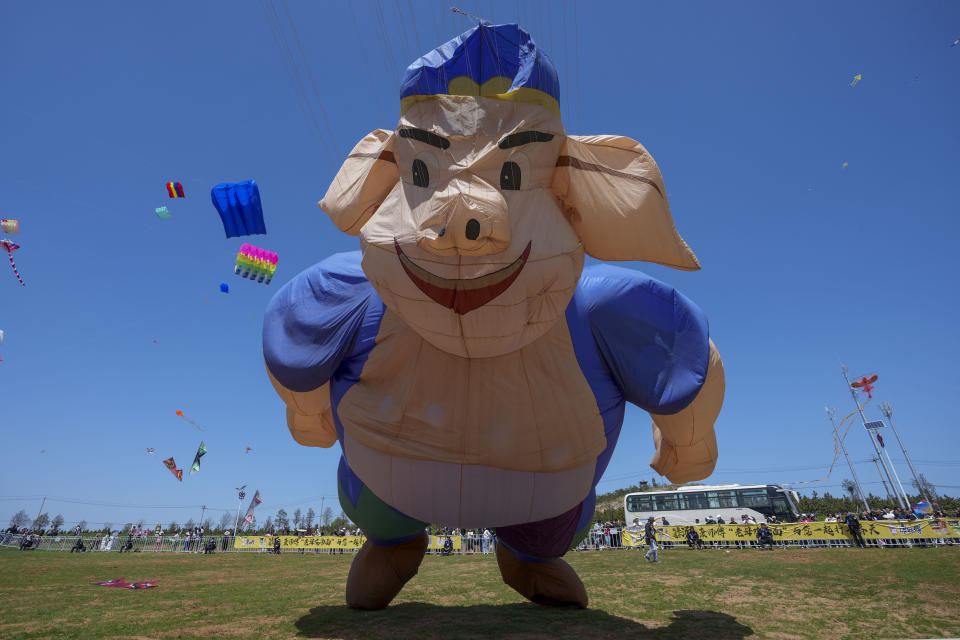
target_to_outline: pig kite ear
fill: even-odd
[[[340,230],[351,235],[358,235],[362,227],[383,201],[400,179],[393,151],[394,131],[379,129],[370,133],[355,146],[341,167],[322,200],[318,204]]]
[[[560,152],[552,182],[553,191],[562,204],[565,215],[578,235],[587,253],[595,258],[609,260],[639,260],[653,262],[683,270],[698,270],[700,266],[697,258],[676,230],[671,215],[661,174],[654,160],[641,144],[627,137],[603,135],[599,136],[568,136]]]

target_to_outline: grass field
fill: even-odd
[[[647,564],[639,551],[573,552],[566,557],[583,579],[591,599],[589,610],[556,610],[528,603],[502,583],[493,556],[426,557],[419,573],[388,609],[377,612],[350,611],[344,604],[344,586],[352,555],[236,554],[201,555],[32,552],[0,549],[0,638],[398,638],[455,640],[465,638],[530,640],[560,638],[915,638],[960,636],[960,549],[828,549],[757,551],[666,551],[658,564]],[[115,578],[158,581],[157,589],[135,590],[94,586],[90,583]]]

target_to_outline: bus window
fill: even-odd
[[[703,492],[692,492],[690,493],[684,493],[679,495],[680,501],[679,505],[681,509],[697,510],[706,509],[709,507],[706,497]]]
[[[736,492],[731,490],[726,490],[724,491],[710,491],[706,492],[707,501],[709,505],[709,508],[731,508],[739,506],[736,494]]]
[[[651,500],[649,496],[632,495],[627,497],[627,511],[635,513],[643,512],[647,512],[652,510]]]
[[[767,507],[770,503],[765,488],[758,488],[754,489],[741,489],[738,491],[740,500],[740,506],[744,507],[755,508]]]
[[[656,495],[654,498],[654,510],[659,511],[674,511],[678,510],[678,495]]]
[[[772,500],[773,510],[773,514],[779,519],[783,521],[792,521],[793,515],[786,501],[783,497],[777,497]]]

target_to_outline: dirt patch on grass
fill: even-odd
[[[228,624],[199,624],[181,628],[171,629],[157,634],[153,637],[168,638],[194,637],[211,638],[220,638],[257,637],[258,630],[266,631],[266,628],[292,624],[293,619],[288,617],[241,617]],[[273,633],[265,637],[277,637]],[[292,628],[290,636],[294,636]]]

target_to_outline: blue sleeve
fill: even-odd
[[[653,414],[671,414],[682,410],[695,398],[705,379],[709,360],[709,334],[706,316],[697,306],[673,288],[638,271],[602,264],[585,268],[579,285],[587,302],[591,329],[596,346],[612,378],[628,401]]]
[[[382,303],[360,267],[360,252],[350,252],[333,256],[299,274],[280,289],[268,304],[263,323],[263,350],[267,367],[279,383],[292,391],[305,392],[318,388],[330,379],[342,361],[351,355],[360,329],[372,314],[382,312]]]

